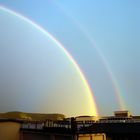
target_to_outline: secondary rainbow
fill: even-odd
[[[109,77],[111,81],[114,88],[114,89],[116,96],[117,101],[119,105],[119,109],[121,110],[125,110],[126,108],[125,102],[124,101],[123,96],[121,92],[120,87],[116,79],[116,78],[113,73],[106,59],[99,48],[97,46],[95,42],[91,36],[92,35],[88,34],[88,33],[80,24],[79,28],[80,26],[80,29],[85,35],[89,41],[96,50],[98,53],[98,54],[101,58],[105,67],[106,68],[109,75]]]
[[[114,89],[116,96],[116,97],[119,107],[120,110],[125,110],[127,108],[125,102],[123,98],[123,95],[120,89],[120,87],[117,80],[116,79],[116,78],[111,69],[106,59],[99,48],[97,46],[93,38],[82,25],[82,24],[69,13],[68,12],[67,10],[62,7],[59,3],[55,1],[54,5],[55,4],[69,19],[71,19],[76,26],[85,36],[91,44],[96,50],[98,53],[98,54],[102,60],[104,65],[107,70],[108,74],[109,72],[109,77],[111,81],[114,88]]]
[[[45,29],[40,26],[31,20],[24,16],[18,13],[3,6],[0,6],[0,9],[6,11],[4,12],[8,12],[10,14],[14,15],[27,22],[33,26],[37,29],[41,31],[44,34],[60,48],[67,57],[72,64],[73,64],[81,79],[85,87],[88,94],[89,95],[87,95],[90,100],[90,111],[92,115],[97,116],[98,116],[98,112],[95,100],[91,89],[89,84],[88,83],[88,82],[85,77],[82,71],[77,63],[72,56],[59,41]]]

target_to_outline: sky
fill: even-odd
[[[140,20],[139,16],[140,12],[140,0],[119,0],[115,1],[111,0],[46,0],[4,0],[0,0],[0,5],[2,5],[21,14],[30,19],[48,31],[64,45],[67,50],[73,57],[80,67],[89,83],[92,90],[99,110],[99,114],[104,115],[112,114],[112,112],[121,109],[126,109],[136,115],[140,115],[140,112],[138,107],[139,103],[140,93],[139,94],[140,88],[139,84],[140,82],[140,77],[139,73],[140,69],[140,62],[139,64],[140,57],[139,52],[140,54]]]

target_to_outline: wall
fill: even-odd
[[[35,133],[31,132],[25,132],[21,134],[21,140],[50,140],[50,136],[49,135],[45,135],[40,133],[35,132],[37,133],[33,132]]]
[[[106,135],[102,133],[100,134],[81,134],[78,136],[78,140],[106,140]]]
[[[21,138],[21,140],[74,140],[72,136],[71,135],[67,135],[63,134],[65,135],[57,134],[49,134],[45,133],[47,134],[43,133],[39,133],[35,132],[37,133],[33,132],[23,132]]]
[[[0,122],[0,140],[20,140],[20,130],[19,132],[20,128],[20,124],[15,122]]]

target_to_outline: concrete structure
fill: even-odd
[[[119,112],[114,112],[114,116],[104,117],[103,117],[99,119],[91,119],[90,121],[90,117],[86,116],[82,116],[74,118],[70,118],[62,121],[53,121],[49,120],[44,122],[42,121],[13,120],[5,119],[1,119],[0,122],[0,140],[140,140],[140,116],[133,116],[128,114],[130,113],[126,112]]]
[[[114,114],[115,117],[124,117],[128,118],[132,117],[132,115],[129,111],[125,110],[127,111],[115,111]]]
[[[79,121],[86,121],[84,122],[89,121],[98,121],[99,119],[99,117],[97,116],[79,116],[74,118],[76,119],[74,120]]]
[[[1,121],[0,124],[0,140],[20,140],[20,130],[21,124],[19,122],[15,122],[11,120],[7,121]]]
[[[77,136],[77,140],[106,140],[106,135],[102,133],[103,134],[80,134]]]
[[[91,134],[77,133],[74,129],[75,125],[72,124],[72,122],[66,121],[48,121],[44,122],[40,121],[25,121],[21,120],[5,119],[0,119],[0,140],[106,140],[106,138],[105,134]]]

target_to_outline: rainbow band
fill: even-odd
[[[81,79],[88,94],[88,97],[90,101],[89,100],[90,104],[90,113],[95,116],[98,116],[98,113],[95,100],[91,89],[90,86],[78,64],[76,62],[72,56],[59,41],[52,35],[46,30],[44,29],[40,26],[34,22],[30,20],[24,16],[12,10],[8,9],[3,6],[0,6],[0,9],[5,11],[6,12],[10,13],[10,14],[14,15],[19,18],[27,22],[33,26],[37,29],[39,30],[45,35],[58,46],[67,57],[72,64],[73,64]]]
[[[96,50],[98,53],[98,54],[102,60],[105,67],[106,68],[109,75],[109,77],[113,85],[116,96],[117,101],[119,106],[119,110],[126,110],[126,106],[121,92],[120,87],[117,81],[115,76],[112,71],[106,59],[99,48],[98,49],[96,44],[95,46],[95,41],[93,39],[82,26],[83,25],[79,25],[77,21],[77,25],[78,24],[80,29],[85,35],[89,41]]]
[[[68,17],[83,34],[88,40],[95,49],[102,60],[105,67],[109,75],[109,77],[111,81],[114,88],[115,93],[116,95],[116,99],[118,103],[119,107],[119,110],[126,110],[126,105],[124,100],[123,97],[122,93],[120,89],[120,86],[117,81],[115,76],[112,71],[106,59],[99,48],[97,46],[93,38],[84,27],[80,22],[79,24],[79,21],[65,9],[63,8],[59,2],[56,1],[52,4],[56,4],[54,5],[56,6]]]
[[[76,19],[63,8],[60,4],[55,1],[55,3],[54,3],[66,16],[72,20],[75,25],[85,36],[91,44],[95,49],[102,60],[105,67],[106,68],[109,75],[109,77],[113,85],[116,96],[116,100],[117,100],[119,106],[119,110],[126,110],[127,107],[126,106],[125,102],[123,98],[123,96],[121,92],[120,87],[117,81],[115,76],[112,71],[106,59],[99,48],[97,46],[93,38],[82,25],[83,24],[79,23],[77,19]]]

